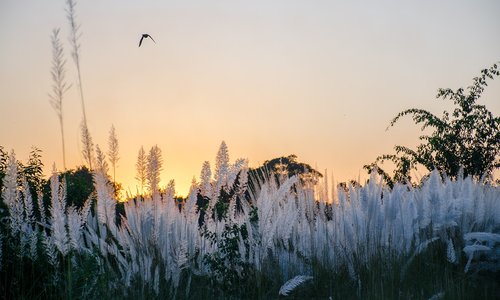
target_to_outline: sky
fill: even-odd
[[[174,178],[179,195],[186,195],[193,177],[198,178],[204,161],[210,161],[213,168],[216,154],[222,141],[227,142],[231,161],[246,157],[253,168],[266,160],[292,154],[340,182],[365,176],[362,166],[373,161],[379,155],[393,152],[394,144],[417,146],[420,130],[408,117],[386,132],[389,122],[401,110],[413,107],[426,109],[438,115],[452,108],[451,102],[435,99],[438,88],[468,87],[481,70],[500,60],[500,1],[396,1],[216,0],[171,1],[89,0],[77,1],[76,16],[81,28],[81,73],[89,129],[95,143],[106,150],[110,127],[115,126],[119,142],[120,155],[115,178],[134,193],[138,184],[134,179],[136,158],[141,145],[147,151],[156,144],[163,150],[162,186]],[[48,97],[52,84],[50,73],[52,55],[50,38],[53,28],[60,28],[66,59],[66,81],[73,85],[64,97],[63,105],[67,168],[83,165],[79,132],[82,113],[77,86],[77,73],[72,59],[64,1],[2,0],[0,7],[0,143],[7,151],[14,150],[19,161],[27,161],[31,146],[41,148],[46,174],[50,173],[53,162],[60,171],[63,167],[59,122]],[[500,79],[491,82],[480,102],[496,115],[500,115]],[[139,49],[138,44],[142,32],[150,34],[156,42],[147,39]]]

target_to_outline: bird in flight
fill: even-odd
[[[142,36],[140,40],[138,48],[139,47],[140,47],[142,43],[143,39],[148,38],[149,38],[155,43],[156,43],[152,37],[148,34],[142,34]]]

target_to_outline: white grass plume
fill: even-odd
[[[43,195],[41,191],[40,190],[37,194],[37,198],[38,208],[40,215],[40,220],[42,224],[46,225],[47,217],[46,219],[46,214],[45,205],[43,201]]]
[[[444,298],[445,294],[445,292],[439,292],[435,294],[428,299],[429,300],[439,300]]]
[[[147,180],[147,161],[145,152],[143,146],[141,146],[140,151],[139,149],[136,165],[135,164],[136,170],[136,175],[135,179],[139,182],[141,189],[141,195],[144,194],[144,188],[146,184]]]
[[[149,154],[147,158],[147,169],[146,171],[148,184],[150,188],[152,194],[158,193],[158,187],[160,180],[160,174],[162,167],[163,162],[161,149],[156,145],[150,149]]]
[[[200,176],[200,191],[201,195],[206,196],[207,196],[211,195],[212,191],[212,187],[211,182],[210,184],[212,174],[210,166],[210,163],[206,160],[203,164]]]
[[[450,238],[448,241],[447,250],[447,258],[448,262],[455,264],[458,262],[457,259],[455,252],[455,250],[453,242]]]
[[[25,224],[31,226],[34,222],[35,218],[34,220],[33,203],[31,193],[29,188],[28,183],[25,177],[23,177],[22,182],[23,186],[22,187],[23,200],[24,208],[24,218]]]
[[[51,239],[53,243],[62,254],[65,255],[69,252],[69,242],[66,227],[67,223],[66,206],[66,185],[64,181],[60,186],[58,176],[54,165],[53,169],[53,173],[50,180],[51,184],[51,205],[50,209],[51,217],[50,221],[51,227]]]
[[[22,183],[22,194],[24,202],[24,214],[21,229],[21,250],[24,256],[24,251],[25,246],[29,246],[28,256],[34,261],[37,257],[37,233],[35,225],[35,218],[33,210],[33,203],[27,180],[23,176]]]
[[[72,206],[68,208],[67,213],[68,223],[69,241],[71,248],[76,250],[79,251],[80,249],[82,223],[82,219],[76,208]]]
[[[228,148],[225,142],[226,141],[222,141],[217,154],[216,158],[215,171],[214,178],[216,182],[216,192],[218,192],[222,186],[226,186],[227,177],[229,170],[229,155]]]
[[[106,161],[106,157],[104,153],[101,150],[98,144],[97,143],[95,147],[96,157],[96,170],[100,171],[104,174],[106,175],[108,172],[108,166]]]
[[[82,121],[81,126],[81,137],[83,146],[82,153],[82,154],[88,165],[90,170],[93,170],[92,164],[94,160],[94,144],[89,130],[87,126],[86,121]]]
[[[495,243],[500,243],[500,234],[493,233],[487,232],[472,232],[464,234],[464,239],[465,241],[469,241],[476,240],[480,242]]]
[[[12,151],[8,158],[6,173],[3,182],[4,189],[2,193],[2,198],[4,203],[8,206],[10,217],[9,216],[11,232],[12,236],[16,236],[18,232],[20,232],[22,223],[23,205],[21,201],[19,196],[19,192],[17,188],[17,166],[17,162],[14,151]]]
[[[112,169],[113,169],[113,181],[116,182],[116,170],[117,164],[120,158],[119,155],[119,146],[118,139],[116,135],[116,131],[114,126],[113,124],[110,130],[108,141],[108,157],[110,161]]]
[[[108,183],[105,173],[101,170],[94,172],[94,181],[95,187],[97,194],[97,213],[98,219],[101,224],[106,224],[114,235],[116,235],[115,210],[116,205],[116,201],[113,197],[113,194],[110,186]]]
[[[279,291],[279,295],[286,296],[288,296],[291,292],[304,283],[314,278],[312,276],[302,275],[298,275],[284,283],[281,287]]]

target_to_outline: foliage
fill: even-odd
[[[241,225],[235,224],[225,224],[220,239],[217,238],[216,234],[205,231],[204,236],[211,242],[217,245],[218,251],[205,254],[204,261],[208,266],[211,273],[217,284],[224,292],[237,293],[241,286],[241,282],[248,282],[253,274],[254,270],[242,255],[240,251],[240,239],[248,242],[248,232],[245,224]]]
[[[265,161],[261,167],[249,170],[250,185],[252,190],[256,190],[260,186],[259,182],[268,181],[272,176],[278,183],[282,180],[296,175],[300,176],[302,182],[309,181],[313,184],[317,183],[319,178],[324,176],[309,165],[309,164],[298,162],[296,155],[293,154],[286,157],[280,157]]]
[[[64,179],[66,182],[66,189],[68,196],[68,200],[67,198],[68,205],[72,205],[80,209],[91,196],[94,191],[94,184],[92,174],[89,169],[85,166],[81,166],[73,170],[68,170],[58,175],[60,181]],[[50,195],[50,184],[51,183],[47,182],[44,187],[45,203],[47,203]]]
[[[26,179],[29,185],[31,190],[30,190],[32,194],[37,194],[37,192],[41,191],[45,182],[43,175],[43,163],[41,159],[41,150],[33,146],[26,164],[22,169],[22,174]]]
[[[487,80],[500,75],[497,64],[494,64],[491,68],[482,70],[480,76],[473,79],[473,83],[465,92],[462,87],[455,91],[448,89],[439,89],[437,97],[446,100],[451,100],[455,106],[453,112],[444,111],[441,118],[426,110],[413,108],[402,111],[391,121],[389,127],[393,126],[404,116],[411,115],[414,122],[422,125],[422,130],[429,128],[433,129],[432,134],[420,136],[421,144],[414,150],[404,146],[395,146],[396,154],[390,154],[379,156],[374,163],[364,166],[370,172],[375,168],[384,178],[391,187],[395,182],[411,182],[410,171],[420,165],[424,167],[429,171],[436,169],[441,173],[453,177],[458,176],[462,170],[464,176],[471,176],[478,178],[491,175],[493,170],[500,167],[500,118],[494,116],[484,105],[476,104],[487,85]],[[395,166],[394,174],[392,177],[378,165],[387,160],[394,162]]]

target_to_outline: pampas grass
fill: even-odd
[[[119,144],[114,125],[112,125],[112,126],[109,133],[108,144],[108,155],[111,165],[113,172],[113,182],[116,182],[116,170],[117,164],[120,158],[119,155]]]
[[[20,255],[44,261],[51,267],[54,285],[63,284],[66,297],[76,281],[72,279],[77,270],[92,270],[103,282],[102,287],[92,286],[93,295],[110,295],[124,297],[144,296],[173,298],[210,296],[263,298],[288,295],[313,276],[314,280],[299,290],[300,295],[323,298],[348,296],[384,298],[405,297],[430,298],[437,295],[434,281],[438,280],[448,298],[470,290],[468,280],[480,271],[497,272],[500,223],[496,215],[485,211],[500,209],[498,187],[462,178],[442,180],[435,172],[419,187],[396,184],[393,189],[388,189],[374,173],[367,184],[334,189],[336,194],[326,196],[323,183],[320,192],[310,183],[304,183],[296,176],[279,178],[274,176],[260,183],[258,191],[247,191],[248,161],[242,160],[230,161],[224,147],[213,178],[208,163],[203,164],[200,182],[194,180],[188,197],[180,209],[175,199],[175,185],[172,181],[165,190],[154,189],[149,193],[124,203],[124,217],[116,218],[116,198],[110,186],[103,154],[94,173],[96,211],[90,212],[90,198],[81,210],[66,205],[66,189],[64,180],[60,183],[55,170],[51,178],[51,203],[46,217],[43,203],[39,201],[40,215],[34,223],[33,202],[26,186],[18,191],[15,159],[11,160],[4,182],[3,199],[8,205],[10,217],[9,234],[24,250]],[[150,182],[158,182],[159,156],[149,155]],[[45,251],[36,258],[36,244],[41,242]],[[429,285],[428,292],[422,293],[419,285]],[[420,276],[422,267],[427,270],[425,276]],[[245,282],[236,289],[235,282]],[[1,246],[6,247],[5,236]]]
[[[53,173],[50,180],[51,184],[51,193],[52,191],[50,212],[51,216],[50,222],[51,230],[51,240],[54,244],[59,252],[64,256],[70,251],[69,242],[67,231],[67,221],[68,217],[66,213],[66,185],[64,181],[60,184],[56,170],[54,165],[53,169]]]
[[[2,192],[2,197],[3,201],[8,207],[10,216],[9,216],[11,235],[15,236],[21,231],[23,210],[22,200],[20,198],[19,192],[17,188],[17,179],[18,169],[17,162],[14,151],[12,151],[8,158],[7,167],[5,176],[3,180],[3,184],[4,188]]]
[[[279,295],[286,296],[287,296],[292,292],[298,287],[304,283],[308,281],[313,279],[313,277],[312,276],[302,275],[298,275],[284,283],[280,288],[279,293]]]

